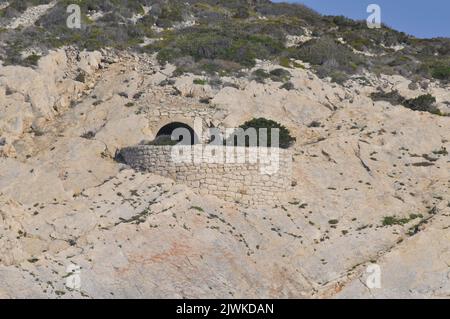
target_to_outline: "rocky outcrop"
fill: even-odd
[[[8,29],[16,29],[20,27],[27,27],[32,25],[42,16],[49,10],[55,6],[58,1],[54,0],[47,4],[38,5],[36,6],[28,7],[23,14],[18,17],[13,19],[6,27]],[[10,4],[5,4],[4,8],[5,8]],[[0,4],[0,9],[2,6]]]
[[[436,97],[440,106],[450,101],[449,89],[436,82],[413,90],[409,80],[396,77],[366,75],[366,81],[354,79],[341,86],[319,78],[306,69],[291,69],[293,90],[280,89],[281,83],[270,80],[260,83],[247,79],[224,78],[232,84],[196,91],[200,85],[187,80],[171,82],[173,66],[160,67],[152,57],[126,53],[115,56],[103,51],[103,63],[97,53],[82,55],[59,51],[41,60],[38,69],[8,67],[0,69],[0,98],[2,111],[1,134],[7,140],[0,144],[12,146],[11,157],[0,159],[0,297],[86,298],[173,297],[253,297],[257,298],[344,297],[448,297],[446,255],[447,251],[448,205],[450,199],[449,118],[411,110],[384,102],[373,102],[369,96],[380,87],[387,91],[397,89],[407,98],[430,92]],[[288,127],[298,140],[293,149],[292,188],[277,199],[280,203],[256,208],[222,200],[210,194],[199,195],[183,183],[154,174],[137,172],[113,159],[117,150],[155,137],[164,117],[182,116],[189,109],[191,115],[205,115],[207,123],[220,128],[239,125],[252,117],[262,116],[276,120]],[[382,288],[373,292],[363,285],[369,263],[378,263],[382,270]],[[80,269],[81,286],[73,290],[67,282],[74,265]],[[88,73],[85,84],[74,80],[81,71]],[[277,66],[262,61],[258,66],[270,70]],[[211,98],[205,105],[204,92]]]
[[[0,122],[0,136],[5,139],[5,144],[0,151],[3,155],[10,156],[14,154],[11,144],[22,136],[24,132],[32,130],[37,134],[41,133],[47,122],[53,120],[55,116],[67,110],[72,102],[82,95],[88,84],[89,78],[93,76],[100,64],[101,56],[99,52],[82,52],[71,58],[69,49],[55,51],[40,59],[36,69],[19,66],[7,66],[0,68],[0,111],[2,115]],[[77,76],[83,73],[83,80]]]

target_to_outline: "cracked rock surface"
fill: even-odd
[[[172,78],[173,66],[162,67],[150,56],[122,53],[110,59],[109,52],[77,52],[66,48],[41,59],[37,68],[5,67],[0,69],[0,149],[0,298],[36,298],[170,298],[268,298],[449,297],[450,157],[450,118],[418,112],[384,102],[373,102],[369,96],[379,86],[398,90],[403,96],[412,97],[429,92],[441,103],[450,101],[449,89],[431,82],[426,91],[408,89],[409,80],[399,77],[370,77],[371,85],[364,86],[352,80],[344,87],[318,78],[308,69],[290,69],[295,90],[286,91],[270,80],[263,84],[243,78],[226,78],[234,86],[218,87],[194,84],[195,75]],[[292,176],[296,185],[284,195],[279,206],[252,207],[226,202],[212,196],[201,196],[186,186],[156,175],[136,172],[113,159],[118,149],[154,138],[160,117],[177,117],[185,113],[200,115],[220,128],[239,125],[252,117],[270,118],[286,125],[297,139]],[[383,273],[381,289],[368,289],[365,283],[367,264],[379,264]],[[79,268],[80,287],[73,289],[67,281],[75,275],[68,270],[74,265]],[[272,69],[279,67],[262,61],[256,68]],[[76,81],[80,68],[87,75],[84,82]],[[201,102],[206,96],[210,100],[207,107]]]

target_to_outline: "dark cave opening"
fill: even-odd
[[[174,137],[178,144],[179,145],[192,145],[199,144],[199,139],[197,135],[192,127],[184,123],[178,122],[172,122],[162,127],[158,132],[156,136],[156,140],[163,138],[169,138]],[[188,130],[183,132],[177,136],[172,135],[176,132],[174,131],[180,128]]]

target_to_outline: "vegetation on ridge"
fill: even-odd
[[[67,45],[75,45],[82,49],[92,50],[107,47],[157,53],[160,63],[170,62],[176,65],[179,73],[187,72],[224,75],[231,73],[239,75],[241,70],[253,67],[258,59],[273,60],[288,68],[301,66],[296,60],[308,61],[321,77],[330,77],[337,82],[344,82],[350,75],[361,73],[365,70],[379,74],[399,74],[415,80],[419,78],[433,78],[445,82],[450,81],[450,38],[418,39],[385,26],[380,29],[368,29],[364,21],[356,21],[340,16],[323,16],[301,4],[273,3],[267,0],[159,0],[61,0],[32,26],[13,30],[0,29],[0,58],[7,64],[19,64],[32,65],[36,60],[29,61],[21,54],[24,50],[32,48],[44,53],[50,49]],[[11,0],[9,6],[0,11],[0,26],[5,26],[13,18],[24,12],[28,6],[49,3],[49,0]],[[80,5],[82,14],[82,28],[71,30],[66,27],[67,6],[73,3]],[[306,41],[287,45],[288,36],[307,36]],[[94,19],[92,13],[100,14]]]
[[[430,94],[421,95],[415,98],[407,99],[401,96],[398,91],[394,91],[388,92],[379,91],[371,94],[371,98],[375,101],[385,101],[390,103],[394,105],[401,105],[412,110],[417,111],[427,112],[438,115],[441,115],[439,110],[435,107],[436,98]]]
[[[270,147],[278,147],[284,149],[291,147],[296,141],[295,137],[292,137],[290,131],[284,126],[272,120],[267,119],[263,118],[255,118],[250,120],[239,126],[239,128],[245,131],[250,128],[256,129],[257,139],[257,146]],[[224,142],[228,145],[238,145],[240,135],[238,130],[232,136],[228,138],[228,141]],[[267,129],[267,145],[260,145],[260,129]],[[273,129],[279,129],[279,138],[278,145],[273,145],[271,138]],[[248,147],[250,146],[250,142],[249,138],[245,137],[245,146]]]

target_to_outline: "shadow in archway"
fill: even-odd
[[[199,139],[193,128],[188,125],[184,123],[178,122],[172,122],[162,127],[158,132],[156,136],[155,141],[162,140],[167,140],[171,139],[176,129],[180,128],[187,129],[186,133],[181,136],[173,136],[175,138],[175,142],[179,145],[193,145],[201,143]]]

